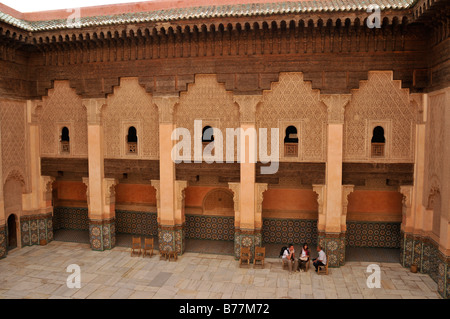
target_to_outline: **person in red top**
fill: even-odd
[[[304,243],[302,247],[302,249],[301,253],[299,257],[298,264],[298,269],[296,270],[305,271],[306,271],[306,265],[309,261],[310,257],[310,253],[309,248],[307,243]]]

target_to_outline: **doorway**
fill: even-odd
[[[7,222],[8,228],[8,245],[7,249],[10,250],[11,250],[17,247],[17,233],[16,220],[16,216],[13,214],[11,214],[8,218]]]

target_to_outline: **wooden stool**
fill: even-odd
[[[175,262],[177,259],[177,252],[175,251],[170,251],[168,252],[167,253],[167,254],[169,262],[170,262],[170,259],[173,258]]]
[[[160,250],[160,260],[163,259],[167,260],[168,256],[168,254],[169,252],[164,250]]]

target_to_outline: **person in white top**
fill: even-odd
[[[318,256],[318,258],[313,259],[313,264],[315,268],[316,273],[317,272],[319,267],[321,266],[325,266],[327,261],[327,258],[325,252],[323,251],[321,246],[317,246]]]
[[[289,248],[285,250],[282,256],[283,265],[285,263],[287,263],[288,264],[289,272],[293,272],[292,271],[296,263],[295,262],[295,253],[293,244],[291,244],[287,247]]]

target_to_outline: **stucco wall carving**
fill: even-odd
[[[224,144],[223,155],[224,161],[226,154],[226,128],[231,128],[235,129],[240,127],[240,117],[239,108],[235,103],[231,92],[226,91],[225,86],[217,82],[216,75],[212,74],[206,75],[196,75],[194,84],[189,84],[187,92],[180,93],[180,103],[175,107],[174,118],[174,123],[179,127],[188,129],[191,135],[191,150],[192,158],[194,158],[194,120],[202,120],[202,128],[208,125],[212,127],[217,127],[222,131]]]
[[[3,178],[2,182],[4,186],[7,179],[11,178],[19,180],[26,186],[28,184],[26,147],[27,143],[26,132],[26,102],[7,100],[0,100],[0,109],[1,139],[2,173]]]
[[[61,131],[64,126],[69,127],[70,147],[70,154],[64,154],[64,157],[87,157],[87,115],[85,107],[82,104],[82,100],[70,86],[68,81],[54,81],[54,88],[48,91],[48,96],[44,96],[41,102],[36,102],[36,114],[40,128],[41,156],[46,157],[55,157],[60,156],[60,141]]]
[[[417,119],[417,112],[414,107],[415,104],[410,104],[409,89],[401,89],[401,81],[394,81],[392,71],[369,71],[368,80],[360,82],[360,88],[353,91],[352,98],[345,111],[344,138],[344,161],[354,161],[358,162],[370,160],[370,147],[374,127],[379,125],[384,128],[386,141],[386,157],[377,159],[377,161],[392,162],[414,162],[414,148],[415,126]]]
[[[320,99],[320,94],[319,90],[313,90],[310,82],[305,82],[302,73],[291,72],[293,73],[281,73],[278,82],[272,84],[271,90],[263,92],[262,101],[257,108],[256,120],[257,122],[257,128],[268,128],[268,134],[270,137],[270,128],[279,128],[280,138],[280,155],[283,160],[283,144],[287,124],[296,126],[297,122],[301,122],[301,127],[298,133],[299,143],[299,156],[294,161],[315,162],[323,162],[326,158],[326,139],[327,109]],[[270,138],[268,138],[267,146],[270,151]],[[289,124],[290,121],[294,123]]]
[[[145,89],[139,85],[137,78],[122,78],[120,82],[120,86],[114,88],[114,93],[108,96],[106,102],[106,106],[103,110],[103,120],[105,139],[105,158],[129,158],[130,156],[148,159],[158,159],[159,153],[159,121],[158,108],[154,104],[151,95],[145,92]],[[127,153],[126,146],[126,138],[130,126],[136,127],[138,140],[137,153],[132,155]]]
[[[425,163],[425,171],[424,188],[423,201],[424,205],[429,206],[428,202],[430,195],[434,193],[436,189],[443,189],[444,185],[440,177],[444,176],[444,165],[448,165],[448,162],[445,162],[445,155],[444,151],[446,142],[448,143],[445,138],[445,118],[446,96],[445,92],[443,93],[434,95],[429,97],[428,113],[426,127]]]

